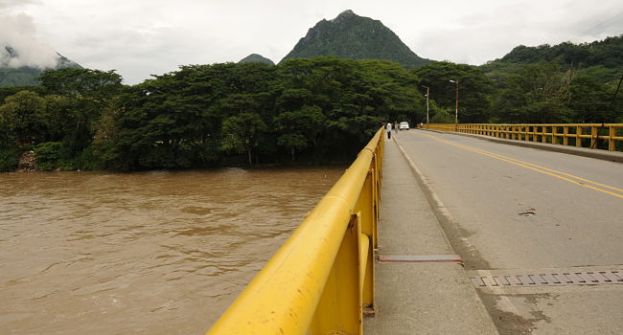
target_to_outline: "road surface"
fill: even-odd
[[[623,164],[565,154],[496,143],[470,137],[419,130],[398,132],[396,140],[404,152],[417,165],[423,185],[428,188],[438,210],[439,219],[456,252],[462,256],[468,273],[499,330],[503,334],[623,334],[623,282],[617,285],[617,274],[623,277]],[[511,279],[519,278],[519,282],[512,284]]]

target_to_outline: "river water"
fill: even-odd
[[[264,170],[227,169],[207,172],[159,172],[124,174],[86,173],[16,173],[0,174],[0,334],[203,334],[304,217],[341,175],[343,168]]]

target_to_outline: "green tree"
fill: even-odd
[[[19,152],[16,143],[15,135],[11,129],[9,122],[6,118],[5,114],[0,112],[0,172],[11,171],[18,167],[18,158]]]
[[[456,64],[448,62],[435,62],[416,70],[416,72],[420,79],[420,85],[426,86],[430,87],[431,97],[440,107],[454,110],[456,102],[456,84],[450,81],[459,81],[459,123],[467,123],[486,122],[489,118],[490,102],[489,95],[493,90],[492,82],[487,78],[482,70],[477,67],[463,64]]]
[[[295,161],[295,152],[304,150],[308,146],[308,142],[304,135],[293,133],[285,133],[287,134],[280,135],[277,140],[278,145],[283,147],[290,151],[291,157],[291,161]]]
[[[45,126],[41,120],[41,116],[45,110],[45,100],[35,93],[30,91],[21,91],[13,95],[6,98],[4,103],[0,107],[0,113],[4,121],[5,126],[14,134],[17,141],[17,145],[21,145],[34,144],[40,142],[43,136],[42,135]]]
[[[570,91],[569,107],[571,111],[573,122],[591,123],[614,122],[617,117],[617,110],[611,106],[612,98],[613,93],[609,92],[607,86],[600,82],[598,78],[586,76],[580,76],[572,81]]]
[[[41,84],[45,93],[49,95],[62,96],[64,101],[57,101],[57,112],[61,113],[64,120],[64,144],[72,155],[77,156],[91,144],[97,124],[101,115],[110,105],[115,97],[122,93],[123,88],[121,76],[114,71],[105,71],[77,68],[65,68],[65,69],[45,71],[41,76]]]
[[[574,75],[573,71],[562,72],[557,64],[550,63],[525,65],[516,68],[508,75],[504,88],[500,89],[498,95],[493,99],[492,114],[497,122],[529,123],[561,123],[570,121],[570,111],[568,107],[571,83]]]
[[[431,123],[453,123],[455,122],[455,118],[453,114],[449,113],[448,110],[444,109],[437,109],[434,114],[431,118]]]
[[[290,153],[292,161],[294,160],[296,151],[301,151],[308,147],[316,148],[320,134],[324,131],[327,119],[318,106],[304,106],[294,111],[283,112],[275,117],[274,122],[276,131],[281,134],[278,138],[278,145],[287,149]]]
[[[58,70],[49,70],[44,72],[41,76],[40,80],[43,88],[47,94],[53,94],[62,95],[70,97],[88,97],[98,102],[103,103],[109,98],[119,93],[122,86],[122,79],[120,75],[116,74],[114,70],[105,72],[103,71],[79,68],[65,68]]]
[[[254,151],[258,145],[259,138],[263,132],[267,131],[267,126],[265,123],[257,113],[245,112],[229,117],[223,121],[222,130],[223,137],[222,144],[222,148],[227,151],[238,153],[247,153],[248,163],[250,167],[253,166],[253,155]]]

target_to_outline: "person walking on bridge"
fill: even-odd
[[[392,129],[392,125],[391,123],[387,123],[386,128],[387,134],[387,138],[390,139],[391,139]]]

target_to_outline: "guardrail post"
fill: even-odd
[[[358,244],[359,257],[360,301],[360,315],[371,316],[375,315],[374,304],[374,252],[378,247],[378,234],[377,225],[379,216],[380,198],[380,186],[379,182],[381,178],[380,171],[376,167],[380,167],[384,142],[384,137],[376,148],[372,156],[372,161],[355,208],[358,210],[357,219],[359,234],[359,246]]]
[[[362,334],[361,303],[359,284],[359,242],[359,224],[356,215],[352,215],[340,247],[315,312],[309,329],[311,334]]]
[[[360,240],[359,250],[361,259],[360,266],[361,273],[360,277],[362,292],[362,306],[364,315],[369,316],[374,315],[374,264],[373,259],[374,251],[377,247],[377,237],[376,232],[377,214],[375,210],[377,204],[374,187],[375,183],[375,173],[374,169],[370,169],[362,190],[358,203],[359,212],[358,219],[360,234]]]
[[[524,126],[522,126],[521,129],[522,133],[523,131],[522,137],[523,135],[523,141],[529,141],[528,131],[528,127]]]
[[[616,128],[612,126],[609,127],[608,142],[608,150],[611,151],[615,151],[616,149],[616,143],[615,139],[616,133]]]
[[[591,126],[591,141],[590,148],[596,148],[596,143],[599,135],[598,132],[598,128],[593,126],[592,128]]]
[[[566,126],[564,126],[563,129],[563,145],[567,146],[568,144],[568,135],[569,135],[568,131],[568,127]]]
[[[576,129],[576,147],[582,147],[582,137],[581,139],[582,133],[582,128],[581,126],[577,126]]]
[[[558,144],[558,139],[557,141],[558,133],[558,127],[556,126],[552,126],[552,132],[551,143],[554,144]]]
[[[356,206],[357,213],[352,216],[323,293],[314,315],[310,329],[312,334],[331,334],[335,333],[356,334],[362,334],[363,316],[374,316],[374,266],[373,255],[376,242],[376,228],[378,201],[377,171],[375,167],[377,159],[375,153]]]

